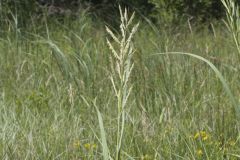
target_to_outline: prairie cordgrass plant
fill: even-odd
[[[34,159],[109,160],[153,160],[163,159],[176,160],[187,159],[200,160],[207,159],[212,160],[219,159],[234,160],[240,158],[239,99],[240,95],[239,52],[239,9],[233,0],[221,0],[226,9],[227,16],[224,22],[212,22],[210,26],[190,26],[187,22],[178,27],[174,26],[167,28],[142,20],[137,19],[138,14],[129,16],[127,10],[120,10],[120,28],[115,28],[105,24],[84,12],[79,19],[64,18],[59,21],[47,16],[36,22],[33,18],[27,28],[21,27],[18,15],[10,14],[15,18],[0,16],[3,18],[0,31],[0,159],[8,160],[23,159]],[[142,25],[135,24],[138,20]]]
[[[126,110],[128,99],[132,89],[132,87],[130,83],[130,78],[133,67],[132,58],[134,52],[135,52],[132,41],[133,37],[136,32],[138,28],[139,24],[134,25],[132,29],[130,31],[129,28],[131,25],[134,18],[134,14],[133,13],[129,20],[128,17],[127,9],[125,9],[124,13],[122,12],[121,7],[119,7],[121,19],[120,31],[121,33],[121,39],[118,39],[114,33],[107,27],[106,28],[107,31],[111,37],[118,46],[117,50],[113,44],[107,38],[107,43],[113,55],[112,68],[112,75],[110,75],[110,77],[114,91],[115,95],[117,98],[117,132],[116,155],[115,159],[120,160],[121,158],[122,142],[124,138],[124,133],[127,110],[127,108]],[[107,159],[109,158],[105,158],[103,159]]]
[[[129,80],[131,75],[132,70],[134,65],[132,62],[132,57],[134,52],[135,52],[132,41],[133,37],[136,32],[138,28],[139,24],[134,25],[130,31],[129,28],[132,24],[134,17],[134,12],[129,20],[127,10],[126,8],[123,14],[121,7],[119,7],[121,20],[120,29],[121,34],[121,39],[117,38],[117,36],[106,26],[106,30],[111,37],[117,45],[117,49],[114,45],[113,42],[111,42],[107,39],[108,46],[112,53],[111,66],[112,70],[110,76],[110,78],[117,101],[116,108],[117,106],[117,130],[115,158],[114,159],[118,160],[122,159],[121,157],[122,145],[124,138],[125,121],[126,121],[127,110],[126,108],[128,103],[128,99],[131,93],[132,87]],[[102,137],[101,141],[103,148],[103,155],[105,160],[112,159],[109,152],[107,145],[106,139],[107,139],[103,126],[102,118],[99,111],[97,109],[98,115],[99,123],[101,131],[101,137]]]

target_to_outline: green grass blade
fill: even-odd
[[[153,54],[153,56],[160,55],[168,55],[172,54],[179,55],[185,55],[195,58],[204,62],[208,64],[212,70],[216,73],[217,76],[220,80],[223,86],[233,105],[235,110],[237,119],[240,120],[240,107],[237,101],[234,97],[234,96],[231,91],[230,88],[224,78],[219,70],[208,60],[198,55],[192,54],[193,53],[177,52],[167,52],[163,53],[159,53]]]
[[[240,158],[240,155],[230,153],[226,153],[229,155],[233,157]]]
[[[104,160],[108,160],[111,159],[110,156],[108,146],[107,147],[106,133],[104,129],[103,121],[102,116],[95,103],[94,104],[94,105],[96,109],[98,117],[99,124],[100,128],[101,139],[101,143],[103,151],[103,158]]]
[[[65,77],[68,81],[70,77],[71,79],[70,64],[67,59],[65,55],[56,44],[51,41],[46,41],[46,42],[50,47],[53,51],[53,54],[59,67],[59,68],[61,71],[64,77]]]

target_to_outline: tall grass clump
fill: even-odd
[[[233,39],[237,49],[239,61],[240,59],[240,10],[238,4],[233,0],[221,0],[221,1],[224,6],[226,13],[227,21],[226,19],[225,23],[228,29],[232,35]]]
[[[235,43],[238,52],[238,56],[240,60],[240,11],[239,7],[235,1],[233,0],[221,0],[224,6],[226,11],[227,21],[225,22],[227,27],[231,33]]]
[[[226,25],[230,31],[233,37],[235,44],[237,48],[238,54],[239,59],[240,57],[240,11],[239,6],[232,0],[221,0],[224,6],[226,11],[227,19]],[[170,55],[168,54],[182,55],[191,56],[189,57],[195,58],[201,61],[206,63],[215,73],[216,75],[220,80],[225,91],[231,102],[234,107],[236,117],[237,121],[237,124],[239,124],[240,116],[240,107],[239,103],[236,99],[231,90],[227,82],[220,71],[217,68],[214,64],[207,59],[201,56],[190,53],[182,52],[168,52],[164,53],[158,53],[153,55]]]
[[[237,123],[239,123],[240,117],[240,106],[238,102],[232,92],[227,82],[220,71],[219,71],[215,65],[205,58],[201,56],[190,53],[182,52],[168,52],[164,53],[157,53],[153,55],[172,55],[170,54],[179,55],[185,55],[199,60],[205,63],[214,71],[216,75],[219,79],[221,82],[224,89],[232,104],[234,108],[236,117],[237,119]]]
[[[134,12],[129,19],[128,14],[126,8],[123,14],[123,12],[119,6],[121,19],[120,30],[121,35],[121,39],[117,38],[117,35],[112,32],[107,26],[106,30],[110,36],[113,40],[111,43],[109,39],[107,39],[107,44],[113,55],[112,64],[112,70],[110,76],[110,80],[111,80],[115,95],[117,99],[117,134],[116,147],[115,160],[121,160],[121,153],[124,134],[125,123],[126,113],[127,102],[132,89],[129,79],[134,65],[132,61],[132,57],[134,52],[134,47],[132,41],[134,35],[138,29],[139,23],[130,28],[134,18]],[[106,146],[103,146],[103,150],[105,147],[105,151],[103,151],[104,159],[111,159],[108,157],[106,157],[108,150]],[[98,111],[99,122],[101,130],[103,130],[102,120],[101,116]],[[104,137],[105,133],[101,131],[102,140],[102,144],[106,144],[106,141]],[[113,44],[115,41],[116,45]]]

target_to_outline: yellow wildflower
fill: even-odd
[[[207,141],[205,140],[209,139],[209,135],[204,131],[199,131],[201,132],[197,132],[194,136],[194,140],[195,139],[201,138],[203,141]]]
[[[85,149],[90,150],[91,148],[91,144],[89,143],[85,143],[87,144],[84,144]]]
[[[200,136],[199,132],[198,132],[194,135],[194,139],[198,139]]]
[[[197,155],[200,156],[204,155],[203,154],[203,151],[200,149],[197,150]]]
[[[96,144],[92,144],[92,148],[95,149],[97,148],[97,145]]]
[[[204,141],[208,139],[209,138],[208,134],[204,131],[201,131],[200,133],[202,138]]]
[[[205,141],[210,137],[207,135],[203,137],[202,136],[203,141]]]
[[[97,145],[95,144],[85,143],[87,144],[84,144],[85,149],[89,150],[94,149],[98,148],[97,147]]]

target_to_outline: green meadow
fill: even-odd
[[[156,25],[147,20],[129,19],[132,13],[128,13],[128,18],[122,13],[122,20],[119,14],[119,24],[114,27],[95,19],[87,14],[83,14],[81,18],[73,20],[66,18],[59,21],[46,17],[38,21],[33,21],[24,27],[19,27],[17,19],[2,24],[0,30],[0,159],[11,160],[31,159],[48,160],[56,159],[77,160],[110,159],[121,160],[171,160],[235,160],[240,159],[240,109],[239,105],[240,89],[240,52],[239,19],[233,19],[235,23],[231,23],[231,19],[224,21],[213,22],[209,24],[196,25],[186,22],[178,26],[170,26]]]

